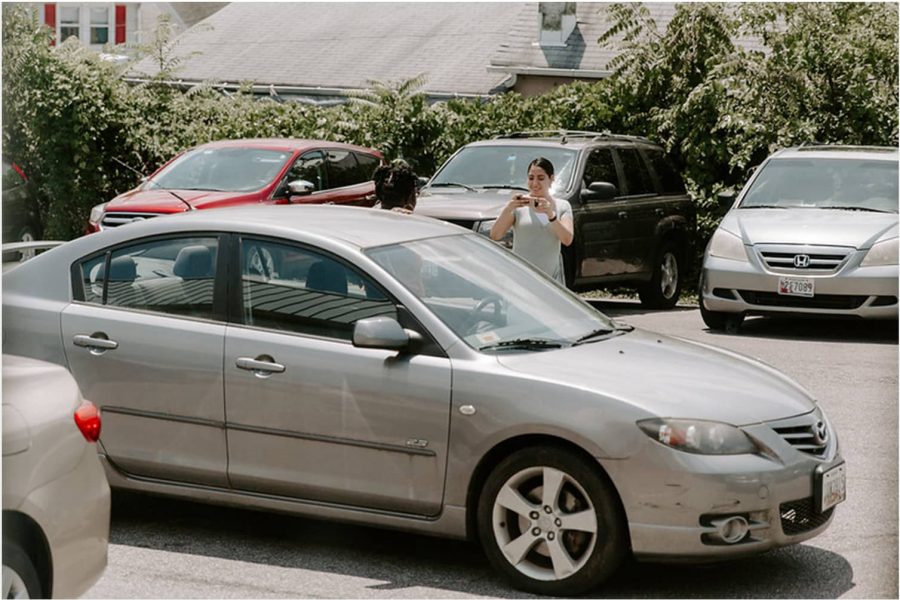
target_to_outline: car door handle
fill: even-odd
[[[625,211],[620,211],[617,213],[619,219],[627,219],[628,217],[628,213]]]
[[[660,216],[663,216],[665,212],[663,208],[659,208],[659,207],[655,209],[655,213]]]
[[[281,373],[285,371],[285,366],[276,362],[269,356],[264,355],[256,358],[241,357],[236,360],[236,366],[241,369],[252,371],[257,377],[264,378],[270,377],[273,373]]]
[[[73,342],[75,346],[88,348],[92,354],[99,355],[104,353],[109,350],[115,350],[118,346],[118,342],[108,339],[106,335],[100,332],[90,335],[78,334],[73,337]]]

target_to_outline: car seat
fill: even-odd
[[[175,260],[173,267],[173,273],[185,280],[196,279],[205,279],[213,277],[213,263],[212,254],[207,246],[200,245],[184,246],[179,252]]]

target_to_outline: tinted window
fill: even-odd
[[[589,156],[585,167],[584,180],[585,187],[595,182],[606,182],[614,184],[621,193],[621,188],[611,150],[607,148],[594,149]]]
[[[298,158],[289,170],[287,181],[292,182],[292,181],[303,180],[313,184],[315,191],[320,191],[326,188],[327,182],[325,171],[324,154],[320,151],[314,151],[305,154]]]
[[[661,149],[650,149],[644,151],[647,157],[660,182],[664,194],[680,194],[685,192],[685,188],[681,178],[662,151]]]
[[[83,300],[93,303],[203,318],[213,318],[214,278],[218,244],[214,237],[193,237],[187,238],[156,240],[118,249],[107,255],[92,258],[82,263]]]
[[[622,165],[627,186],[627,195],[650,194],[655,193],[654,187],[648,171],[644,163],[637,150],[633,148],[620,148],[618,152]]]
[[[381,162],[378,157],[372,155],[360,153],[355,154],[358,164],[358,173],[357,178],[359,182],[363,182],[372,180],[374,172]]]
[[[358,166],[353,152],[342,150],[327,150],[327,159],[328,183],[329,189],[339,188],[354,185],[366,181],[366,179],[360,179]]]
[[[290,157],[292,152],[255,148],[233,147],[223,148],[199,148],[188,151],[173,161],[144,185],[144,189],[162,188],[166,189],[203,190],[237,192],[246,192],[260,189],[272,182]]]
[[[336,259],[302,248],[263,240],[245,239],[241,243],[243,309],[245,324],[253,326],[349,340],[352,336],[353,324],[359,319],[378,316],[397,317],[396,307],[369,278]]]

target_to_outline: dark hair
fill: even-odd
[[[389,210],[397,207],[413,209],[416,203],[417,181],[417,176],[407,163],[401,159],[396,159],[389,164],[381,165],[376,169],[373,175],[376,197],[382,208]]]
[[[552,163],[546,158],[542,157],[538,157],[531,161],[528,166],[529,172],[532,166],[537,166],[546,172],[548,176],[554,176],[554,168]]]

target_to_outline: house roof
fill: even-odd
[[[522,9],[522,3],[419,3],[330,3],[253,3],[235,2],[223,8],[181,36],[175,54],[188,57],[177,72],[177,78],[190,81],[213,81],[221,83],[253,82],[257,84],[340,90],[369,88],[371,79],[383,82],[407,80],[424,73],[427,78],[422,90],[432,94],[491,94],[507,78],[506,74],[487,71],[489,57],[504,40],[510,25]],[[133,71],[151,75],[157,73],[151,60],[138,63]]]
[[[576,27],[567,39],[565,47],[542,46],[538,43],[541,27],[538,3],[530,3],[523,6],[509,27],[506,38],[491,55],[490,69],[495,72],[547,75],[566,75],[591,78],[605,77],[611,74],[608,64],[619,53],[614,45],[600,46],[597,41],[611,26],[605,10],[606,3],[578,2],[576,6]],[[664,33],[676,13],[676,3],[658,3],[646,2],[642,5],[648,9],[650,17],[654,20],[660,33]],[[758,40],[741,38],[734,41],[745,48],[762,49]],[[568,70],[578,70],[578,73],[567,73]]]

